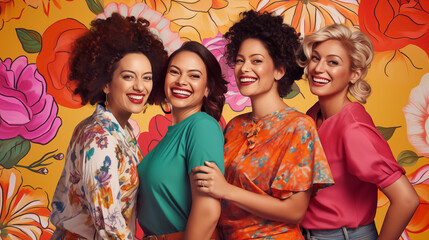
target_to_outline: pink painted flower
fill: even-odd
[[[160,37],[163,42],[166,49],[169,54],[180,47],[182,45],[182,41],[179,36],[179,34],[170,30],[170,20],[162,16],[162,14],[149,8],[148,6],[142,3],[138,3],[130,7],[129,7],[123,3],[110,3],[105,7],[105,11],[96,17],[100,19],[105,19],[111,16],[113,12],[117,12],[124,16],[133,16],[137,18],[143,18],[147,19],[150,23],[150,28],[152,32]]]
[[[18,58],[13,62],[9,58],[0,63],[0,139],[10,139],[18,136],[36,143],[45,144],[52,140],[55,136],[61,124],[61,119],[57,117],[58,107],[52,96],[46,93],[46,82],[42,75],[37,70],[35,64],[27,64],[27,59],[24,55]]]
[[[234,75],[234,70],[228,66],[224,57],[224,49],[226,42],[221,33],[217,33],[219,34],[214,38],[208,38],[203,40],[202,44],[208,48],[218,60],[220,64],[222,69],[222,73],[225,77],[228,82],[228,90],[225,96],[226,98],[226,103],[230,105],[231,109],[238,112],[242,111],[246,107],[251,106],[250,98],[241,95],[237,86]]]
[[[140,129],[139,125],[137,121],[131,118],[128,121],[132,128],[132,131],[133,133],[136,138],[137,139],[140,133]]]
[[[403,108],[403,111],[406,119],[408,140],[414,147],[421,156],[429,157],[429,73],[427,73],[421,78],[421,82],[418,86],[411,90],[408,105]]]

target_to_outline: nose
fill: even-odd
[[[324,71],[325,67],[324,69],[324,65],[323,61],[319,61],[319,63],[318,61],[314,69],[316,71],[314,72],[319,72],[319,73]]]
[[[248,61],[244,61],[241,66],[240,71],[244,73],[247,72],[251,71],[250,70],[250,62]]]
[[[186,79],[186,75],[182,74],[179,76],[178,77],[176,83],[177,85],[181,86],[186,84],[187,83]]]
[[[134,90],[135,90],[139,92],[140,92],[144,91],[145,87],[144,86],[144,80],[139,78],[136,78],[134,85]]]

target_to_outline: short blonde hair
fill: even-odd
[[[298,64],[306,69],[304,71],[306,77],[308,77],[308,65],[311,59],[311,55],[314,48],[320,43],[329,40],[336,40],[340,41],[348,52],[351,60],[351,71],[356,71],[361,70],[361,77],[353,84],[349,86],[349,93],[361,103],[365,103],[371,92],[371,86],[364,80],[374,56],[373,46],[371,41],[362,31],[353,31],[347,27],[340,24],[333,24],[322,28],[316,32],[304,37],[301,48],[298,52]]]

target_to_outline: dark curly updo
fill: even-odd
[[[148,58],[151,64],[153,76],[153,85],[156,86],[164,76],[168,56],[160,39],[149,30],[149,23],[146,19],[131,17],[123,17],[117,13],[113,13],[112,16],[106,19],[97,19],[92,21],[90,30],[76,40],[73,46],[70,61],[70,71],[69,80],[78,82],[74,94],[80,94],[83,106],[89,102],[92,106],[97,103],[104,105],[106,98],[103,87],[112,81],[113,73],[117,67],[117,63],[128,53],[142,53]],[[153,94],[149,94],[148,103],[153,104]]]
[[[241,13],[242,19],[238,22],[234,24],[224,36],[228,43],[226,46],[225,56],[228,63],[233,68],[240,47],[243,41],[250,38],[257,39],[261,41],[264,45],[273,60],[275,67],[278,69],[285,68],[285,74],[279,81],[278,88],[279,96],[284,97],[291,91],[291,87],[294,81],[300,79],[303,73],[303,69],[296,62],[295,52],[296,52],[300,45],[299,36],[293,27],[283,23],[283,18],[280,16],[275,16],[267,12],[261,13],[252,10]]]

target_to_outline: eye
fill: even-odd
[[[196,74],[191,74],[190,77],[194,79],[199,79],[202,77],[200,75]]]
[[[262,60],[258,59],[254,59],[256,60],[251,61],[256,64],[261,63],[262,63]]]
[[[236,64],[241,63],[245,62],[242,60],[243,59],[237,58],[235,61]]]
[[[311,61],[319,61],[320,60],[319,57],[318,57],[314,55],[311,56]]]
[[[170,69],[169,72],[171,75],[177,75],[180,73],[178,71],[174,69]]]
[[[334,65],[335,66],[339,64],[337,61],[332,60],[327,63],[330,65]]]
[[[152,81],[153,77],[150,75],[145,75],[147,76],[143,76],[143,79],[147,81]]]
[[[124,74],[126,75],[122,75],[122,78],[127,80],[135,78],[134,77],[134,76],[130,74]]]

